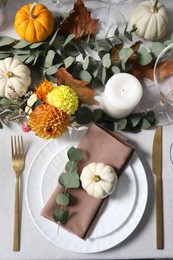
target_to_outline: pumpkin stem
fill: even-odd
[[[32,21],[33,19],[34,21],[35,17],[33,14],[34,9],[37,4],[38,3],[34,2],[31,7],[30,9],[29,16]]]
[[[6,74],[6,75],[8,78],[12,78],[13,76],[13,72],[8,71]]]
[[[153,13],[157,13],[158,11],[158,7],[157,6],[158,4],[158,0],[155,0],[155,1],[151,9],[152,14]]]
[[[95,182],[99,182],[101,179],[99,175],[95,175],[92,177],[92,181]]]

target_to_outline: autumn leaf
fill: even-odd
[[[153,75],[154,67],[154,62],[151,62],[151,63],[144,66],[137,64],[133,64],[133,65],[129,72],[133,75],[139,79],[146,78],[151,79],[149,80],[154,80],[154,73]]]
[[[57,84],[60,85],[66,85],[70,87],[75,90],[78,96],[80,102],[90,105],[97,105],[100,103],[95,99],[94,98],[95,93],[96,95],[96,91],[93,90],[86,86],[87,84],[88,86],[89,82],[81,80],[76,80],[78,79],[73,78],[71,74],[67,72],[65,68],[61,67],[62,68],[59,68],[55,75],[57,79]]]
[[[157,77],[159,81],[161,81],[165,78],[171,75],[172,73],[173,75],[173,61],[168,59],[169,60],[166,60],[159,64],[157,70]]]
[[[119,60],[119,53],[123,47],[123,43],[119,43],[121,44],[118,44],[112,47],[109,52],[111,57],[112,62],[114,62],[118,60]],[[135,61],[137,56],[136,57],[136,52],[137,52],[142,42],[140,41],[135,42],[133,45],[132,45],[128,48],[130,48],[134,51],[128,60],[128,64],[129,62],[133,62]]]
[[[130,69],[130,73],[132,74],[139,79],[143,78],[147,78],[151,80],[154,80],[154,68],[155,60],[154,60],[149,64],[144,66],[137,64],[133,64],[132,68]],[[161,81],[172,74],[173,74],[173,62],[170,60],[166,60],[164,61],[158,65],[156,73],[157,73],[158,80]]]
[[[67,17],[61,22],[59,30],[59,33],[65,37],[66,37],[70,34],[75,34],[74,40],[75,39],[77,39],[81,37],[85,37],[85,38],[89,35],[92,37],[94,37],[97,31],[97,30],[99,19],[92,19],[90,13],[85,6],[82,0],[78,0],[74,3],[74,7],[72,11],[70,12],[68,17]]]
[[[138,54],[136,54],[139,49],[142,42],[140,41],[135,42],[130,48],[133,49],[134,52],[133,52],[128,61],[128,63],[130,63],[136,61],[137,55]]]
[[[122,48],[123,48],[123,44],[121,43],[119,44],[117,44],[110,49],[109,51],[111,58],[112,63],[118,60],[119,60],[119,53]]]

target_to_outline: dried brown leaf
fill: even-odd
[[[65,68],[62,67],[61,69],[60,67],[56,73],[57,83],[59,85],[67,85],[76,91],[77,94],[80,102],[85,104],[92,105],[98,105],[99,103],[95,98],[94,100],[94,96],[96,93],[97,92],[93,90],[86,86],[90,83],[89,82],[73,78],[71,74],[67,72]]]
[[[89,34],[92,38],[93,37],[96,35],[99,19],[92,19],[90,13],[86,7],[85,6],[82,0],[78,0],[74,3],[74,7],[72,11],[70,12],[68,17],[67,17],[61,22],[59,30],[59,33],[65,37],[66,37],[70,34],[74,34],[76,35],[74,39],[77,39],[81,37],[81,35],[86,38]]]

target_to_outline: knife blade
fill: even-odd
[[[162,126],[161,126],[157,128],[155,133],[153,142],[152,159],[152,170],[156,177],[156,243],[157,249],[162,249],[164,248],[163,219],[163,200],[162,181]]]

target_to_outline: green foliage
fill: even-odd
[[[82,125],[87,124],[91,123],[89,122],[94,122],[101,125],[106,128],[113,131],[115,127],[115,123],[117,123],[117,130],[133,132],[131,133],[137,133],[141,131],[143,129],[147,129],[152,126],[156,123],[156,120],[154,112],[152,111],[137,113],[132,114],[125,118],[117,120],[110,117],[106,115],[102,109],[98,109],[92,110],[90,108],[86,107],[83,107],[79,108],[75,115],[75,119],[77,123]]]
[[[156,120],[155,115],[153,111],[150,111],[146,113],[142,112],[143,113],[135,113],[130,115],[126,118],[118,120],[118,122],[117,129],[123,131],[129,131],[133,133],[137,133],[141,131],[143,129],[147,129],[154,125],[156,122]]]
[[[80,180],[78,172],[78,164],[77,164],[83,157],[83,150],[78,148],[72,147],[67,151],[67,155],[69,160],[66,164],[65,167],[65,171],[67,172],[62,172],[60,176],[59,177],[58,181],[64,188],[64,192],[58,194],[56,198],[56,202],[59,206],[59,208],[54,211],[53,216],[55,221],[59,223],[64,224],[67,222],[69,213],[68,214],[68,210],[66,207],[69,205],[70,201],[70,196],[67,190],[69,188],[79,188],[80,184]]]
[[[15,57],[30,67],[30,69],[41,67],[44,75],[48,80],[52,77],[54,77],[54,82],[56,81],[55,76],[56,71],[61,67],[65,67],[73,75],[77,69],[78,73],[78,78],[89,82],[92,88],[104,87],[105,84],[110,76],[121,71],[128,71],[132,65],[127,63],[129,58],[133,53],[133,49],[124,46],[120,52],[120,62],[116,64],[112,62],[109,50],[117,44],[122,43],[125,38],[132,42],[133,37],[133,33],[136,29],[128,31],[128,24],[127,24],[122,35],[117,28],[111,37],[106,36],[102,39],[91,38],[89,34],[87,39],[80,38],[74,41],[75,34],[71,34],[64,38],[58,34],[59,29],[56,29],[47,40],[39,43],[30,43],[24,40],[16,40],[10,37],[4,36],[0,36],[0,60],[10,56]],[[154,49],[147,50],[143,47],[138,49],[138,62],[142,65],[148,64],[152,58],[160,53],[161,47],[156,46],[158,50]],[[55,17],[56,24],[55,28],[58,28],[62,18],[58,17]],[[81,68],[75,68],[78,63],[81,63]],[[99,57],[96,59],[92,58],[95,56]],[[150,53],[152,50],[154,54]],[[173,39],[169,40],[173,41]]]

